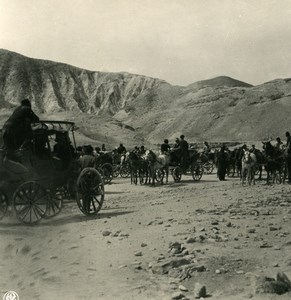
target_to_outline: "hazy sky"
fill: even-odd
[[[291,0],[121,0],[0,0],[0,48],[17,52],[30,57],[45,59],[66,63],[90,70],[116,72],[121,71],[161,78],[173,84],[186,85],[196,81],[224,75],[254,84],[258,84],[277,78],[291,77]]]

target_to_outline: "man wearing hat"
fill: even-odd
[[[5,123],[2,131],[4,144],[4,148],[8,150],[13,151],[19,149],[25,142],[29,142],[32,136],[31,123],[40,121],[36,115],[31,108],[31,102],[27,99],[21,100],[21,106],[17,107],[9,118]]]
[[[186,172],[189,156],[188,148],[189,148],[188,142],[184,139],[186,137],[182,134],[180,137],[179,147],[181,152],[181,164],[184,172]]]

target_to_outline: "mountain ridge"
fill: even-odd
[[[131,143],[159,143],[165,138],[174,139],[182,133],[190,140],[195,141],[212,140],[216,141],[223,140],[259,140],[268,135],[281,136],[288,128],[288,112],[291,107],[291,79],[277,79],[255,86],[249,84],[227,76],[219,76],[211,79],[198,81],[186,86],[172,85],[165,81],[160,79],[124,72],[116,73],[93,71],[86,70],[66,64],[31,58],[6,50],[0,50],[0,109],[6,114],[24,98],[31,99],[35,110],[44,117],[74,120],[80,126],[80,132],[91,139],[103,142],[110,138],[112,144],[127,140]]]

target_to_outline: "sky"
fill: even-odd
[[[0,48],[16,52],[29,57],[44,59],[65,63],[89,70],[109,72],[128,72],[163,79],[174,85],[187,85],[194,82],[219,76],[229,76],[256,85],[275,79],[291,77],[291,0],[116,0],[0,0]]]

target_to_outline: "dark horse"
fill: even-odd
[[[131,183],[137,184],[139,177],[139,180],[140,184],[147,183],[148,179],[148,162],[142,157],[135,152],[134,151],[130,151],[128,155],[128,160],[130,168],[131,178]]]
[[[267,172],[267,185],[269,182],[271,178],[273,183],[276,181],[280,183],[282,182],[282,178],[285,159],[285,154],[277,149],[272,145],[270,141],[264,143],[263,149],[264,147],[265,164],[265,168]]]

